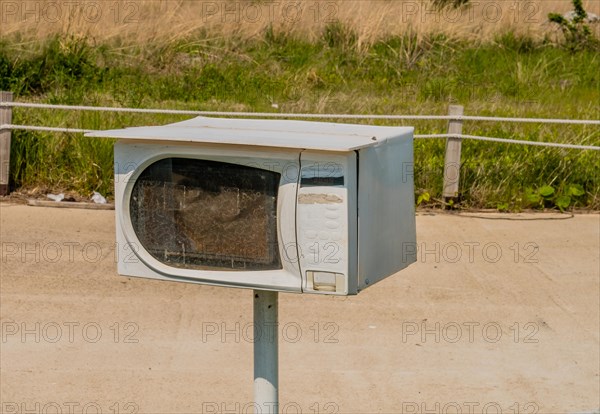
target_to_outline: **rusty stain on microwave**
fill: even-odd
[[[333,194],[326,194],[311,193],[307,194],[300,194],[298,197],[298,204],[335,204],[342,203],[343,199],[337,195]]]

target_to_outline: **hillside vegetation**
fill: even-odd
[[[502,2],[503,17],[495,23],[475,18],[488,2],[482,1],[475,9],[461,8],[465,21],[450,24],[447,19],[454,9],[421,16],[410,16],[412,22],[394,26],[393,20],[406,18],[406,2],[383,1],[363,2],[301,2],[306,10],[336,6],[336,18],[331,21],[310,17],[305,25],[281,18],[233,23],[199,8],[202,2],[138,2],[138,23],[116,22],[107,7],[98,22],[85,24],[76,20],[76,12],[69,22],[33,24],[16,16],[3,26],[0,47],[0,90],[12,90],[19,101],[136,107],[204,110],[381,114],[446,114],[450,103],[464,104],[466,114],[558,118],[599,119],[600,58],[597,43],[575,50],[565,46],[560,30],[544,20],[548,11],[565,11],[565,2],[526,2],[536,5],[538,22],[527,23],[521,18],[508,18],[508,2]],[[600,208],[599,152],[466,141],[463,146],[460,206],[517,210],[525,208]],[[70,190],[86,196],[94,190],[112,196],[112,141],[87,139],[77,135],[13,131],[11,174],[14,187],[44,191]],[[97,129],[174,122],[187,117],[15,109],[13,123]],[[542,141],[600,145],[600,133],[598,127],[467,122],[464,131],[469,134]],[[417,197],[424,203],[436,204],[441,196],[444,149],[444,140],[422,140],[415,143]],[[421,134],[446,132],[446,122],[376,122],[380,124],[414,125]],[[213,2],[219,6],[253,4],[265,6],[265,2]],[[117,2],[124,12],[129,2]]]

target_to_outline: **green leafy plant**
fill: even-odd
[[[508,201],[503,203],[499,203],[497,206],[498,211],[503,212],[508,212],[510,208]]]
[[[566,210],[570,205],[571,203],[571,197],[567,195],[562,195],[558,197],[557,197],[555,201],[556,206],[562,211]]]
[[[556,207],[562,211],[564,211],[570,207],[574,207],[578,202],[582,201],[582,198],[586,193],[583,187],[577,184],[572,184],[565,187],[562,191],[558,191],[553,187],[549,185],[545,185],[535,189],[528,188],[525,192],[525,199],[529,207],[540,208],[549,208]]]
[[[579,198],[585,195],[585,191],[582,186],[578,185],[570,185],[565,193],[557,197],[555,201],[556,205],[562,212],[571,206],[575,206],[579,200]]]
[[[585,19],[589,16],[584,8],[582,0],[573,0],[574,11],[574,15],[572,19],[569,19],[558,13],[550,13],[547,18],[552,22],[558,24],[565,37],[565,44],[570,50],[575,51],[583,49],[593,44],[598,45],[597,39],[595,39],[589,26],[585,23]]]
[[[424,201],[425,203],[429,202],[431,197],[429,192],[424,192],[420,194],[417,199],[417,206],[420,206]]]
[[[545,199],[549,199],[551,197],[555,194],[555,189],[551,186],[548,185],[544,185],[538,189],[539,194]]]

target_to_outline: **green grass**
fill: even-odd
[[[273,102],[284,112],[434,114],[447,114],[448,103],[464,104],[466,114],[479,115],[598,119],[600,64],[598,49],[574,51],[506,33],[489,43],[476,44],[434,36],[419,39],[415,36],[391,37],[366,47],[357,47],[355,35],[338,24],[327,27],[320,42],[310,42],[268,31],[255,39],[210,39],[207,35],[171,44],[136,47],[92,43],[87,39],[57,38],[24,47],[17,42],[0,43],[0,89],[14,91],[17,100],[69,104],[210,110],[273,111]],[[571,198],[578,207],[600,208],[599,156],[597,152],[466,141],[463,146],[460,205],[515,210],[532,207],[554,207],[554,198],[534,203],[526,195],[545,185],[552,185],[558,198],[576,184],[585,189],[585,195]],[[11,177],[14,187],[39,187],[53,191],[70,190],[87,196],[94,190],[112,196],[112,141],[92,140],[76,135],[13,131]],[[96,129],[175,122],[187,118],[176,116],[74,112],[50,110],[14,109],[14,123]],[[600,145],[600,133],[598,127],[468,122],[463,132],[469,134],[543,141]],[[432,203],[441,198],[444,140],[425,140],[415,142],[416,194],[430,193]],[[446,132],[446,122],[372,122],[377,124],[414,125],[421,134]]]

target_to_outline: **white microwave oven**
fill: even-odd
[[[119,275],[265,290],[335,295],[353,295],[404,268],[416,260],[415,208],[413,182],[413,128],[358,125],[297,121],[197,118],[165,126],[139,127],[88,133],[88,137],[106,137],[119,139],[115,146],[115,201]]]

